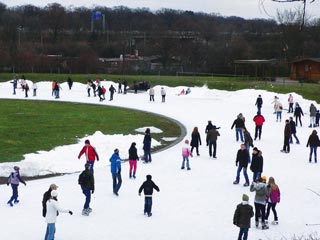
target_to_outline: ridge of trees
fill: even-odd
[[[232,74],[234,70],[233,61],[239,59],[278,59],[288,71],[288,63],[298,56],[320,57],[320,19],[315,19],[306,23],[304,29],[300,29],[299,15],[289,11],[283,13],[279,13],[277,21],[272,19],[255,19],[247,20],[236,16],[226,17],[216,14],[209,14],[198,12],[163,9],[153,12],[145,8],[132,9],[122,6],[113,8],[97,7],[93,9],[82,7],[65,8],[57,3],[50,4],[42,8],[31,5],[26,5],[10,8],[4,4],[0,2],[0,71],[27,72],[61,72],[80,73],[111,72],[108,68],[98,61],[98,58],[117,58],[121,55],[134,54],[138,52],[140,56],[157,56],[163,67],[163,73],[174,73],[178,68],[172,68],[172,63],[179,62],[179,70],[187,72],[203,72]],[[92,13],[98,11],[105,15],[106,23],[106,29],[104,33],[101,19],[94,21],[94,28],[92,32]],[[149,68],[143,69],[139,68],[140,72],[153,73]],[[122,68],[122,73],[130,73],[135,70]]]

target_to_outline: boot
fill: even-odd
[[[132,174],[130,172],[129,177],[130,178],[132,178]]]
[[[134,172],[133,176],[134,180],[136,177]]]
[[[267,226],[264,222],[262,225],[262,230],[269,229],[268,224]]]

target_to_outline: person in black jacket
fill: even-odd
[[[253,208],[249,203],[249,197],[245,194],[243,194],[242,199],[242,203],[237,205],[236,209],[234,213],[233,222],[233,224],[239,227],[240,229],[238,237],[238,240],[247,240],[248,238],[248,233],[249,229],[251,226],[250,221],[251,219],[254,215]]]
[[[260,178],[263,171],[263,159],[262,152],[257,149],[259,148],[255,147],[253,148],[252,161],[250,167],[250,169],[253,173],[253,182]]]
[[[137,162],[139,159],[137,152],[136,144],[137,143],[133,142],[130,147],[129,151],[129,163],[130,167],[129,172],[129,177],[135,179],[136,177]]]
[[[197,127],[194,127],[193,131],[191,135],[191,144],[190,142],[191,149],[191,153],[192,153],[194,148],[196,148],[197,156],[201,155],[199,153],[199,143],[201,146],[201,138]]]
[[[293,142],[293,140],[292,135],[295,138],[296,142],[296,144],[300,144],[300,142],[297,136],[296,135],[296,124],[293,119],[293,117],[290,117],[289,120],[290,120],[289,122],[291,131],[291,135],[289,141],[290,144],[294,143]]]
[[[55,184],[51,184],[48,190],[48,191],[45,192],[43,196],[42,205],[42,216],[45,217],[46,215],[47,210],[46,205],[47,201],[51,198],[51,193],[53,190],[57,190],[58,186]]]
[[[144,162],[146,163],[150,162],[150,163],[152,162],[151,153],[151,144],[152,136],[151,138],[150,128],[147,128],[145,131],[145,135],[143,141],[144,158]]]
[[[151,180],[152,178],[152,176],[151,175],[147,175],[146,178],[147,180],[143,183],[139,189],[139,197],[141,194],[142,190],[144,190],[145,200],[144,210],[144,214],[147,214],[148,217],[151,217],[152,215],[151,211],[152,207],[152,199],[153,189],[154,189],[159,192],[160,190],[158,186]]]
[[[300,123],[301,128],[302,126],[301,115],[304,116],[303,112],[299,104],[297,102],[295,103],[294,114],[295,118],[296,126],[298,125],[298,119]]]
[[[240,135],[240,139],[242,143],[244,141],[242,133],[242,128],[244,128],[245,127],[244,118],[242,114],[240,113],[237,117],[237,119],[235,119],[231,127],[232,130],[235,125],[236,135],[236,141],[240,140],[239,139],[239,135]]]
[[[249,179],[247,173],[248,160],[249,154],[246,148],[245,144],[241,144],[240,149],[238,150],[236,159],[237,173],[236,180],[232,183],[235,184],[239,184],[240,176],[240,174],[243,168],[243,174],[245,178],[246,183],[242,186],[248,187],[246,186],[249,186]]]
[[[91,171],[90,170],[90,164],[86,163],[85,165],[85,169],[79,176],[78,183],[80,184],[82,191],[86,198],[85,201],[84,207],[82,213],[82,215],[89,216],[89,215],[92,210],[90,207],[91,195],[92,194],[94,193],[94,177]]]
[[[257,97],[255,105],[257,106],[257,111],[260,115],[261,114],[261,110],[263,102],[263,100],[261,96],[262,95],[258,95],[258,97]]]
[[[313,152],[314,154],[315,163],[317,163],[317,147],[320,146],[320,141],[316,130],[313,130],[311,135],[309,137],[306,147],[310,146],[309,162],[311,163],[312,156]]]

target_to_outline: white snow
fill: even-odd
[[[122,169],[123,182],[118,198],[112,195],[112,181],[109,166],[109,158],[115,148],[119,148],[121,157],[126,158],[131,143],[136,141],[139,155],[142,155],[142,144],[143,134],[105,136],[100,132],[79,140],[78,144],[58,146],[50,151],[26,154],[24,161],[17,163],[4,163],[0,165],[0,175],[8,175],[13,165],[18,164],[21,168],[21,175],[41,175],[53,172],[71,173],[63,176],[40,180],[28,181],[25,188],[22,184],[19,188],[20,203],[11,208],[6,203],[11,195],[11,188],[4,185],[0,186],[1,239],[17,240],[22,239],[35,240],[44,238],[46,225],[41,215],[41,206],[42,196],[52,182],[59,186],[59,201],[62,207],[68,208],[74,211],[74,215],[60,214],[56,225],[57,229],[55,239],[97,240],[102,239],[124,240],[128,239],[153,240],[173,239],[177,240],[210,239],[224,240],[236,239],[239,229],[232,224],[235,207],[241,202],[241,197],[244,192],[249,195],[251,205],[255,195],[249,192],[249,188],[243,187],[244,180],[241,174],[240,185],[232,185],[236,174],[235,157],[240,144],[235,141],[235,131],[230,129],[232,122],[240,112],[246,117],[246,126],[254,136],[254,125],[252,118],[256,114],[255,99],[261,93],[264,102],[262,112],[266,120],[263,129],[261,141],[253,142],[264,153],[264,175],[274,177],[281,190],[281,201],[277,208],[280,224],[263,231],[252,226],[249,232],[249,239],[289,239],[293,236],[307,236],[318,231],[319,226],[306,226],[305,223],[319,223],[320,197],[307,188],[320,193],[319,178],[320,165],[308,162],[309,149],[305,147],[310,132],[308,111],[311,101],[303,99],[300,95],[293,93],[294,101],[299,102],[305,113],[303,119],[303,127],[297,127],[297,134],[300,140],[300,145],[292,144],[290,154],[284,154],[279,151],[283,145],[284,122],[290,115],[283,111],[282,122],[276,122],[272,102],[276,94],[286,109],[288,95],[258,90],[225,91],[211,90],[205,87],[193,87],[190,95],[177,96],[183,87],[165,87],[167,94],[166,103],[161,103],[160,86],[155,87],[155,102],[149,102],[149,93],[133,94],[115,94],[114,101],[99,102],[97,98],[88,98],[85,85],[76,82],[70,92],[65,82],[61,84],[60,100],[53,99],[51,95],[51,82],[39,82],[37,96],[33,98],[30,90],[28,99],[77,102],[125,107],[153,112],[175,119],[185,125],[189,140],[193,127],[198,126],[204,144],[205,142],[204,129],[209,119],[218,127],[221,135],[218,140],[217,159],[210,159],[207,147],[203,144],[200,148],[200,155],[190,159],[191,171],[180,170],[182,160],[181,153],[182,142],[171,148],[153,155],[152,164],[142,164],[138,161],[137,180],[130,180],[128,176],[128,164],[123,162]],[[77,156],[83,145],[85,139],[89,139],[100,155],[100,161],[95,164],[96,190],[92,198],[91,205],[93,211],[89,217],[83,217],[81,213],[84,202],[84,197],[77,182],[79,171],[83,169],[84,157],[79,161]],[[151,174],[161,191],[154,193],[153,204],[153,216],[149,218],[143,215],[144,198],[138,196],[138,189],[145,179],[146,174]],[[0,84],[0,98],[13,99],[24,99],[24,93],[18,89],[16,95],[12,95],[12,85],[9,81]],[[108,88],[112,82],[108,81],[101,84]],[[153,146],[160,145],[153,139]],[[248,170],[250,181],[253,174]],[[273,220],[272,212],[268,220]]]
[[[144,133],[148,127],[152,133],[160,133],[164,132],[162,130],[152,126],[148,126],[146,127],[142,127],[134,130],[137,132]]]

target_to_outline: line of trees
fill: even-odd
[[[128,54],[134,54],[138,51],[140,56],[159,56],[164,73],[172,73],[171,62],[179,63],[180,71],[190,72],[233,73],[233,61],[240,59],[277,59],[285,65],[284,75],[288,69],[288,63],[296,57],[302,56],[315,57],[320,57],[320,19],[308,20],[301,31],[300,27],[301,15],[298,10],[294,12],[290,11],[279,13],[276,20],[255,19],[249,20],[238,17],[224,17],[217,14],[196,13],[191,11],[182,11],[167,9],[152,12],[148,9],[131,9],[122,6],[113,8],[99,7],[92,9],[83,7],[75,8],[66,8],[56,3],[50,4],[43,8],[27,5],[12,8],[8,8],[5,4],[0,3],[0,71],[23,72],[49,72],[90,73],[109,72],[108,67],[97,59],[102,58],[113,58]],[[93,21],[92,14],[98,11],[105,15],[107,30],[103,31],[101,18]],[[148,73],[153,73],[150,69],[121,70],[124,71],[142,71]],[[92,20],[94,25],[94,30],[92,30]]]

